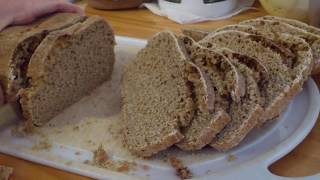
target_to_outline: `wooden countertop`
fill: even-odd
[[[252,10],[244,12],[232,18],[226,20],[200,23],[189,25],[180,25],[166,19],[166,18],[157,16],[144,9],[138,9],[119,11],[103,11],[90,8],[86,8],[86,13],[89,15],[99,15],[108,20],[114,29],[116,34],[119,35],[141,38],[147,38],[151,36],[155,33],[162,30],[167,29],[171,30],[175,32],[179,32],[181,28],[200,28],[211,29],[222,26],[239,22],[239,21],[264,15],[266,14],[257,3],[258,10]],[[318,118],[318,122],[311,132],[303,142],[289,154],[272,165],[270,169],[274,174],[285,176],[303,176],[315,174],[320,172],[320,122]],[[27,180],[40,179],[53,180],[64,179],[68,180],[73,179],[82,180],[90,178],[83,177],[59,170],[9,156],[0,154],[0,164],[7,165],[14,168],[14,173],[11,179],[22,179]],[[319,86],[320,79],[320,75],[315,78]]]

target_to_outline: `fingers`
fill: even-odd
[[[4,103],[4,96],[3,91],[0,85],[0,105],[1,107]]]
[[[66,2],[60,3],[62,2],[58,3],[57,3],[54,8],[53,11],[56,12],[64,12],[77,13],[81,15],[84,15],[84,11],[79,7],[70,3],[64,3]]]
[[[35,14],[36,17],[56,12],[62,12],[77,13],[83,15],[85,15],[84,14],[83,10],[79,7],[70,3],[63,1],[50,1],[50,3],[42,7],[41,10],[39,7],[37,14]]]
[[[31,1],[29,1],[29,2],[24,9],[24,12],[19,13],[16,17],[13,23],[14,24],[25,24],[29,23],[42,16],[53,13],[58,12],[62,12],[77,13],[81,15],[85,15],[84,14],[83,10],[79,7],[70,3],[66,2],[62,0],[44,0],[38,1],[40,0],[35,0],[33,5]]]

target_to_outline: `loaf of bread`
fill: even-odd
[[[101,17],[84,17],[73,14],[65,13],[61,13],[40,20],[30,25],[13,27],[10,27],[0,32],[0,43],[7,46],[0,46],[0,77],[1,83],[5,90],[7,102],[15,101],[20,104],[24,119],[34,125],[41,126],[69,106],[98,86],[104,81],[110,79],[115,58],[114,55],[114,36],[111,28]]]
[[[130,151],[139,156],[147,157],[175,145],[181,149],[187,151],[199,150],[208,145],[219,151],[227,151],[239,145],[246,136],[256,127],[261,128],[266,121],[277,118],[297,93],[301,90],[304,83],[311,75],[311,71],[318,68],[312,63],[318,56],[318,29],[292,20],[268,16],[213,30],[206,30],[186,29],[182,30],[184,36],[177,37],[170,32],[161,32],[151,39],[148,44],[125,69],[122,84],[123,106],[122,115],[125,123],[124,136],[124,142]]]

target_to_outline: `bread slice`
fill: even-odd
[[[296,27],[286,23],[280,22],[282,21],[268,20],[257,19],[253,20],[249,20],[241,22],[240,24],[251,25],[258,29],[265,31],[263,32],[268,32],[271,34],[287,33],[301,38],[305,40],[310,46],[312,50],[314,63],[313,67],[312,74],[317,74],[320,70],[320,36],[316,34],[307,32],[306,30],[299,28]]]
[[[78,22],[82,21],[87,17],[82,17],[75,14],[65,13],[60,13],[47,18],[41,19],[30,25],[20,26],[13,26],[6,29],[0,32],[0,43],[6,45],[0,47],[0,81],[2,85],[5,90],[6,97],[6,101],[16,101],[17,97],[16,96],[19,89],[25,87],[27,83],[27,79],[25,76],[27,69],[28,64],[31,56],[37,47],[45,37],[47,35],[51,32],[57,30],[70,26]]]
[[[193,118],[196,110],[210,111],[213,97],[209,96],[208,89],[203,81],[203,77],[197,67],[187,61],[180,47],[177,39],[172,32],[165,31],[157,34],[149,40],[146,47],[139,51],[135,59],[125,66],[121,86],[121,92],[123,99],[122,116],[125,126],[123,132],[123,140],[124,144],[132,153],[143,157],[147,157],[167,148],[176,143],[180,142],[184,137],[179,128],[188,126]]]
[[[258,29],[252,26],[248,25],[241,25],[238,24],[234,25],[229,25],[215,30],[212,34],[219,32],[231,30],[234,30],[244,32],[251,34],[256,35],[255,38],[258,39],[262,36],[267,37],[273,41],[268,40],[264,42],[267,45],[275,51],[279,53],[282,57],[283,63],[287,65],[289,68],[292,67],[293,59],[295,57],[294,55],[289,48],[282,46],[281,47],[281,43],[277,42],[279,38],[279,33],[275,34],[271,32],[262,30],[263,29]]]
[[[229,115],[231,116],[232,120],[216,137],[210,144],[211,146],[220,151],[226,151],[238,145],[246,136],[250,131],[260,123],[261,119],[261,114],[263,114],[264,97],[261,94],[260,89],[264,89],[266,87],[267,75],[265,69],[255,69],[261,66],[253,59],[247,56],[238,54],[233,52],[228,49],[219,49],[217,50],[230,59],[230,60],[236,67],[245,78],[246,82],[246,93],[240,102],[232,102],[230,106]],[[246,66],[251,64],[253,66]],[[251,63],[247,62],[251,61]]]
[[[230,122],[230,116],[225,112],[229,109],[231,98],[238,102],[245,92],[244,93],[245,84],[242,76],[228,60],[222,54],[203,48],[198,45],[191,39],[185,36],[186,37],[180,37],[180,41],[183,43],[188,59],[197,65],[205,77],[206,81],[209,82],[207,86],[212,86],[215,90],[215,102],[213,111],[209,111],[203,108],[196,111],[195,116],[189,126],[182,128],[181,131],[185,138],[180,142],[175,145],[184,150],[197,150],[202,148],[211,142],[216,135],[218,133],[224,128],[226,124]],[[197,98],[198,102],[202,99],[201,98]]]
[[[282,17],[274,16],[264,16],[256,19],[263,20],[268,20],[277,21],[289,24],[293,26],[301,29],[313,34],[320,36],[320,29],[316,27],[312,26],[300,21],[293,19],[286,18]]]
[[[29,80],[25,87],[19,90],[18,94],[24,118],[28,121],[31,121],[34,125],[41,126],[59,113],[67,107],[75,102],[95,88],[104,81],[110,79],[114,62],[114,35],[109,25],[100,17],[93,16],[74,24],[69,27],[49,33],[41,42],[34,51],[31,57],[27,70],[26,76]]]
[[[260,36],[252,35],[243,32],[230,30],[231,31],[223,31],[218,33],[212,34],[203,39],[200,43],[211,43],[216,44],[221,47],[225,47],[231,49],[232,51],[252,57],[258,60],[265,65],[269,73],[269,81],[267,91],[267,96],[266,98],[267,106],[263,115],[262,122],[277,117],[280,113],[286,106],[289,101],[301,88],[301,82],[303,82],[303,77],[296,76],[292,75],[292,71],[282,59],[284,58],[278,50],[274,50],[275,46],[272,46],[276,43],[269,44],[273,41]],[[296,59],[299,58],[299,61],[306,61],[296,67],[302,68],[301,73],[307,73],[310,68],[308,65],[310,63],[310,59],[309,49],[305,46],[306,44],[301,41],[303,47],[305,51],[303,51],[305,57],[298,55]],[[296,51],[300,53],[302,51]]]

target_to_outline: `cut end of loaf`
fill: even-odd
[[[106,80],[110,79],[115,58],[114,55],[114,35],[109,25],[103,19],[91,17],[84,21],[75,24],[71,26],[49,34],[36,49],[29,63],[27,76],[30,77],[30,86],[19,91],[20,101],[25,119],[32,122],[35,125],[40,126],[44,124],[63,110],[80,99]]]

